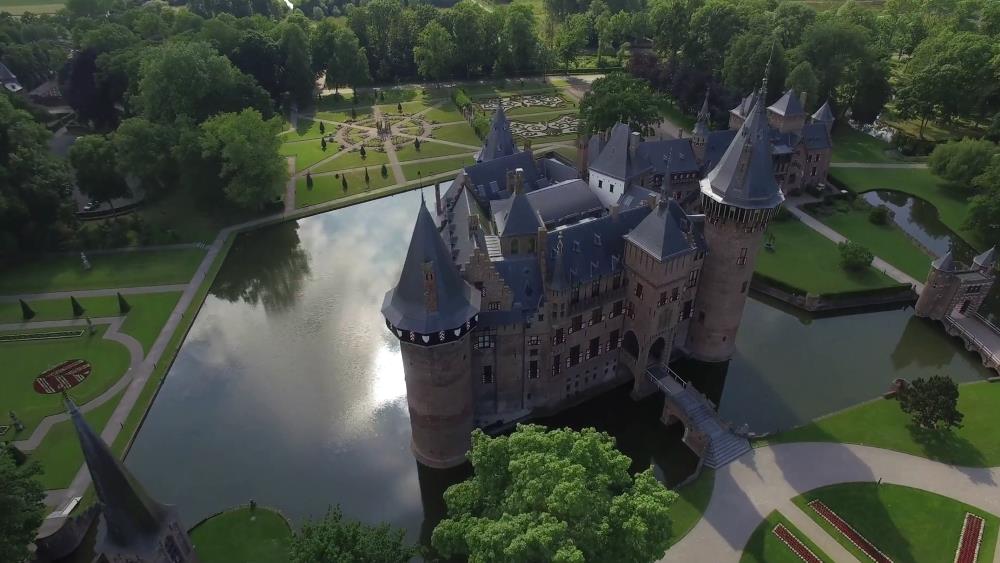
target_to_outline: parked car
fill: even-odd
[[[96,210],[101,206],[100,202],[96,201],[90,201],[83,207],[83,211],[87,212]]]

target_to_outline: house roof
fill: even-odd
[[[814,122],[827,123],[831,123],[836,119],[829,104],[829,100],[824,102],[824,103],[811,117]]]
[[[988,250],[976,256],[973,260],[974,265],[979,268],[984,268],[988,269],[993,267],[996,263],[997,259],[997,254],[996,245]]]
[[[827,149],[832,147],[832,142],[829,131],[824,123],[817,122],[815,123],[809,123],[804,125],[802,131],[802,141],[809,151],[818,150]]]
[[[474,190],[474,195],[482,201],[487,202],[491,200],[504,199],[508,198],[511,194],[506,185],[507,179],[507,172],[519,168],[523,169],[524,190],[527,192],[548,185],[548,181],[540,175],[530,152],[526,151],[522,151],[465,167],[464,172]]]
[[[773,104],[767,108],[770,111],[783,116],[796,116],[805,115],[805,112],[797,95],[793,89],[789,89]]]
[[[597,278],[622,270],[625,240],[624,236],[638,225],[650,212],[649,206],[641,206],[628,210],[619,212],[617,217],[609,215],[593,219],[588,219],[550,231],[547,242],[548,253],[547,257],[550,280],[549,286],[555,289],[562,289],[568,286],[585,284]],[[557,246],[562,239],[563,253],[558,257]]]
[[[498,105],[491,123],[490,129],[481,150],[477,156],[477,161],[483,162],[510,155],[517,152],[510,126],[504,112],[502,103]]]
[[[741,117],[745,117],[753,106],[757,96],[757,92],[753,91],[741,100],[737,106],[729,111]]]
[[[613,178],[627,181],[638,176],[650,168],[649,164],[638,151],[639,141],[637,135],[633,135],[627,124],[618,123],[612,128],[609,139],[595,160],[590,163],[589,168],[592,170]],[[635,143],[637,149],[634,155],[629,147]]]
[[[422,199],[413,231],[398,283],[387,292],[383,301],[382,313],[394,328],[426,335],[459,327],[479,313],[481,294],[462,279],[426,206]],[[433,276],[436,295],[427,295],[427,279],[429,274]]]
[[[638,150],[640,155],[648,162],[655,172],[662,174],[666,173],[667,169],[666,159],[667,155],[671,155],[670,171],[674,174],[692,173],[700,171],[700,166],[694,154],[690,139],[676,139],[653,141],[645,141],[639,145]]]
[[[686,214],[675,200],[661,200],[639,225],[624,237],[661,262],[707,247],[703,235],[703,221],[694,219]]]
[[[466,265],[476,248],[485,248],[485,242],[484,236],[488,233],[490,227],[489,222],[485,217],[476,199],[470,195],[468,190],[460,187],[458,192],[446,207],[441,235],[451,252],[453,262],[460,267]],[[480,228],[472,228],[470,224],[472,216],[478,216],[477,222]]]
[[[502,209],[494,209],[494,220],[497,225],[497,229],[501,237],[532,235],[537,234],[538,229],[543,224],[537,213],[530,203],[526,194],[520,192],[514,194],[509,200],[509,204]]]
[[[781,191],[774,179],[770,140],[770,131],[762,107],[762,103],[758,101],[753,107],[729,147],[702,182],[701,187],[702,193],[722,203],[742,208],[751,209],[771,208],[780,204],[784,199]]]
[[[533,207],[541,217],[546,227],[551,228],[577,220],[583,217],[595,214],[603,214],[605,208],[602,202],[585,180],[574,179],[549,186],[529,193],[527,197]]]

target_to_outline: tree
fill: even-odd
[[[118,174],[124,177],[134,176],[141,184],[148,196],[164,191],[174,185],[178,176],[177,171],[177,161],[174,157],[173,148],[176,144],[179,134],[177,125],[154,123],[142,117],[133,117],[123,121],[113,135],[112,140],[115,152],[115,162]]]
[[[315,88],[308,38],[305,31],[295,23],[286,22],[280,25],[280,36],[279,45],[283,59],[283,81],[284,89],[289,92],[290,98],[300,106],[308,106],[312,100]]]
[[[124,315],[128,314],[131,310],[131,305],[128,303],[120,292],[116,292],[118,305],[120,314]]]
[[[992,119],[989,127],[984,136],[985,139],[992,141],[996,143],[1000,143],[1000,112],[997,112]]]
[[[30,555],[28,547],[34,541],[37,529],[44,520],[44,489],[36,477],[41,473],[40,467],[34,462],[18,466],[15,462],[13,452],[9,452],[6,445],[0,444],[0,481],[3,485],[0,489],[0,561],[27,561]]]
[[[244,32],[239,39],[235,48],[228,56],[235,66],[244,73],[253,77],[262,88],[268,92],[272,100],[278,100],[284,88],[282,81],[285,70],[285,62],[282,51],[277,41],[268,35],[258,30],[251,29]]]
[[[202,135],[201,142],[202,156],[220,163],[219,177],[223,182],[223,192],[228,199],[239,206],[249,208],[259,208],[279,196],[287,179],[288,173],[285,161],[278,153],[280,140],[277,136],[283,127],[278,118],[265,121],[256,109],[247,109],[237,113],[226,113],[211,118],[201,125]]]
[[[327,149],[327,142],[326,137],[321,137],[320,143],[321,145],[321,149],[324,153]]]
[[[387,178],[388,176],[388,170],[384,162],[381,166],[381,168],[380,173],[383,178]]]
[[[364,180],[366,184],[366,185],[370,185],[370,178],[369,173],[367,167],[365,167],[364,172]]]
[[[30,320],[36,316],[36,312],[22,299],[18,299],[22,314],[22,320],[26,321]]]
[[[305,522],[300,532],[293,536],[289,552],[291,563],[365,563],[369,562],[390,563],[404,563],[418,554],[415,548],[405,543],[403,531],[391,528],[387,523],[371,526],[355,521],[344,520],[339,506],[330,509],[322,520]]]
[[[360,147],[359,153],[362,159],[366,159],[367,153],[367,152],[363,143]]]
[[[314,185],[314,181],[311,175],[311,172],[307,171],[306,178],[306,184],[307,190],[312,190]]]
[[[747,19],[740,6],[729,0],[709,0],[693,12],[689,23],[688,40],[682,48],[686,59],[695,65],[708,69],[720,68],[731,41],[746,29]]]
[[[887,207],[883,205],[878,205],[880,206],[873,207],[869,213],[868,217],[870,222],[876,225],[884,225],[888,224],[889,218],[889,211]]]
[[[414,146],[415,150],[419,152],[421,143],[419,137],[415,138],[414,139]]]
[[[782,46],[787,49],[793,48],[800,43],[803,32],[816,21],[817,13],[810,5],[798,2],[784,1],[779,4],[775,10],[774,17],[775,32]]]
[[[118,173],[115,146],[110,139],[102,135],[88,135],[78,138],[70,149],[69,160],[74,169],[79,190],[95,201],[102,202],[109,202],[116,198],[126,197],[130,195],[130,190],[122,175]]]
[[[584,131],[589,134],[610,129],[617,122],[628,123],[633,130],[642,130],[660,121],[659,108],[661,102],[645,80],[634,78],[619,72],[610,74],[594,81],[590,91],[585,94],[580,106],[580,114]]]
[[[570,66],[580,49],[584,47],[587,39],[588,23],[587,16],[580,14],[575,14],[568,17],[555,34],[554,43],[554,51],[556,56],[564,65],[567,72]]]
[[[752,32],[746,32],[734,39],[726,54],[722,75],[724,85],[732,91],[745,95],[761,85],[761,81],[769,60],[770,68],[768,75],[768,91],[764,99],[769,103],[777,99],[784,90],[785,80],[787,72],[784,50],[780,45],[776,44],[767,36]]]
[[[966,190],[971,186],[973,179],[982,174],[998,152],[997,145],[989,141],[966,138],[962,140],[937,145],[932,152],[928,160],[928,165],[931,171],[961,189]]]
[[[965,227],[971,229],[986,243],[993,244],[1000,242],[1000,157],[995,157],[985,171],[973,180],[973,185],[978,193],[971,200],[968,214],[965,221]]]
[[[497,10],[502,19],[497,59],[497,65],[506,73],[518,74],[536,67],[538,60],[538,47],[539,43],[536,32],[536,23],[534,14],[530,6],[522,4],[513,4]]]
[[[321,135],[325,135],[325,127],[324,122],[320,122],[319,125],[319,130],[321,134]]]
[[[874,258],[872,252],[866,247],[858,243],[851,241],[838,243],[841,259],[841,266],[845,269],[856,272],[865,270],[870,266]]]
[[[348,185],[346,177],[346,175],[342,175],[341,177],[342,183],[342,190],[345,192],[349,191],[348,190]]]
[[[71,296],[70,298],[72,311],[74,317],[78,317],[83,315],[86,310],[78,301],[75,297]]]
[[[456,47],[453,37],[439,22],[432,21],[419,34],[413,55],[420,75],[426,79],[438,81],[450,74],[455,59]]]
[[[955,427],[961,427],[961,422],[964,416],[957,408],[959,393],[958,385],[948,377],[941,375],[934,375],[926,379],[918,378],[902,388],[898,395],[900,407],[904,413],[909,414],[914,423],[925,429],[949,429]]]
[[[806,101],[807,107],[816,107],[820,105],[820,101],[817,96],[818,88],[818,80],[813,69],[811,64],[807,61],[803,61],[796,65],[789,74],[785,82],[785,87],[793,89],[797,92],[804,92],[806,95]]]
[[[432,545],[445,557],[467,558],[476,562],[583,561],[650,562],[662,556],[671,540],[669,510],[677,495],[659,484],[650,468],[634,476],[629,475],[630,459],[615,448],[614,439],[591,428],[577,432],[569,429],[550,430],[539,425],[520,425],[511,436],[490,437],[478,429],[473,432],[470,459],[474,472],[472,478],[448,488],[444,496],[449,516],[438,524],[432,535]]]

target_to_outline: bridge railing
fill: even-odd
[[[994,364],[1000,365],[1000,353],[992,351],[989,346],[950,316],[945,316],[947,323],[958,331],[972,344],[976,347],[980,354],[987,358]],[[996,330],[996,327],[987,321],[985,321],[991,329]],[[977,312],[976,316],[979,316]]]
[[[998,327],[991,321],[987,318],[982,315],[978,312],[974,313],[974,317],[980,322],[996,334],[1000,335],[1000,327]]]

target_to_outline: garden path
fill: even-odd
[[[384,140],[384,149],[392,169],[392,172],[397,184],[402,182],[405,178],[400,163],[391,135]],[[373,115],[377,123],[382,117],[381,108],[377,105],[373,107]],[[397,134],[394,130],[392,134]]]
[[[67,298],[71,297],[81,298],[107,296],[113,296],[117,293],[124,295],[134,295],[185,291],[190,284],[170,284],[168,285],[145,286],[122,288],[116,288],[35,293],[29,293],[0,295],[0,302],[14,302],[20,299],[27,301]]]
[[[702,518],[687,535],[667,551],[660,563],[696,561],[739,562],[743,548],[755,529],[771,511],[779,510],[837,561],[857,561],[830,545],[830,536],[818,534],[804,519],[804,515],[792,509],[790,499],[812,489],[844,482],[882,482],[912,487],[941,494],[1000,516],[1000,468],[970,468],[950,465],[894,451],[866,446],[834,443],[790,443],[757,448],[717,471],[712,496]],[[999,542],[993,561],[1000,560]]]

